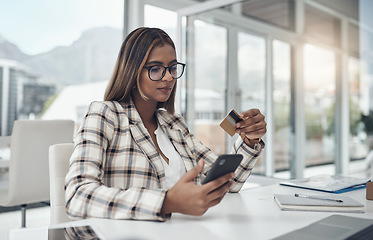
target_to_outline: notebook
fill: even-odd
[[[335,240],[352,239],[356,240],[363,239],[373,239],[373,219],[367,219],[354,217],[339,215],[332,215],[309,225],[305,227],[291,232],[274,239],[277,240],[316,240],[314,239],[323,240]]]
[[[341,193],[355,190],[365,188],[368,179],[363,179],[352,177],[333,175],[321,174],[323,175],[319,175],[307,178],[290,180],[288,181],[279,183],[280,185],[287,186],[302,188],[307,189],[327,192],[336,193]]]
[[[353,199],[347,196],[333,195],[298,195],[301,197],[297,197],[294,195],[289,195],[275,194],[274,198],[281,210],[288,211],[306,211],[329,212],[337,212],[360,213],[364,213],[364,205]]]

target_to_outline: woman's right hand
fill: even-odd
[[[228,191],[233,182],[234,173],[229,173],[213,181],[207,183],[201,186],[197,186],[194,180],[203,169],[204,164],[204,160],[201,159],[195,167],[182,176],[176,184],[167,192],[161,211],[162,214],[167,214],[175,212],[185,214],[199,216],[203,215],[209,208],[218,204],[223,198]]]

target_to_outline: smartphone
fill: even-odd
[[[218,157],[212,167],[208,172],[206,177],[201,184],[205,184],[228,173],[233,172],[236,170],[243,158],[244,157],[240,154],[225,154],[218,156]]]

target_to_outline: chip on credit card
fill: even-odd
[[[242,120],[239,116],[237,112],[234,109],[230,111],[228,115],[224,118],[220,124],[221,127],[231,136],[233,136],[235,133],[236,128],[235,125],[238,122],[242,121]]]

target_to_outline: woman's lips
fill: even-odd
[[[163,92],[167,92],[171,90],[172,88],[168,86],[160,88],[158,88],[158,89]]]

